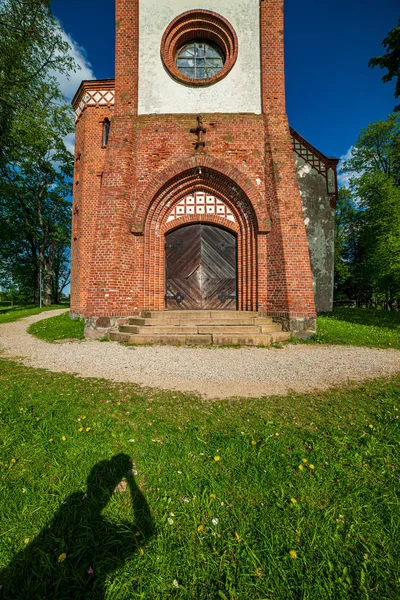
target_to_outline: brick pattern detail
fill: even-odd
[[[327,192],[331,195],[331,205],[335,210],[338,194],[337,166],[339,162],[339,159],[333,158],[328,158],[315,148],[306,140],[292,128],[290,128],[294,152],[303,159],[321,175],[326,179]]]
[[[114,106],[115,98],[115,84],[114,79],[104,83],[109,85],[105,85],[103,89],[99,89],[98,82],[85,82],[81,85],[77,95],[74,100],[75,112],[75,122],[77,122],[83,111],[88,107],[93,107],[98,108],[104,106],[110,107]]]
[[[185,197],[174,204],[167,216],[166,223],[174,222],[177,225],[176,221],[188,216],[196,216],[196,218],[200,219],[204,218],[204,215],[215,215],[226,220],[236,223],[235,217],[227,205],[221,200],[213,195],[208,194],[203,190]]]
[[[213,84],[227,76],[237,60],[238,52],[238,39],[235,31],[229,22],[220,15],[211,11],[201,10],[192,10],[179,15],[168,27],[163,36],[161,44],[161,56],[165,66],[174,78],[183,83],[195,86],[205,86]],[[175,62],[177,53],[182,46],[196,39],[208,40],[215,43],[223,52],[225,57],[225,62],[221,71],[209,79],[197,80],[186,76],[178,69]]]
[[[115,105],[85,105],[77,122],[73,220],[71,306],[73,312],[89,317],[123,317],[136,314],[145,309],[161,310],[165,309],[164,248],[166,232],[180,224],[208,221],[230,229],[238,238],[238,309],[243,310],[258,310],[286,319],[315,318],[310,261],[290,131],[285,110],[283,50],[283,4],[281,0],[261,0],[261,30],[263,114],[208,114],[203,116],[207,134],[205,152],[195,152],[191,130],[195,124],[195,115],[137,115],[138,51],[138,0],[117,0],[117,24]],[[234,222],[216,213],[186,214],[171,222],[171,210],[183,200],[198,193],[204,193],[220,200],[232,214]],[[76,109],[87,89],[105,90],[104,82],[84,82],[73,103]],[[111,124],[108,147],[102,148],[102,122],[109,117]]]

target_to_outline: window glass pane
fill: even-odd
[[[190,57],[194,57],[195,53],[195,49],[194,45],[190,45],[185,47],[179,52],[179,57],[181,58],[186,57],[184,58]]]
[[[222,53],[217,48],[210,46],[207,47],[206,55],[207,57],[220,58],[222,61]]]
[[[177,61],[177,64],[178,68],[186,68],[193,67],[195,66],[195,62],[194,59],[183,59],[179,58]]]
[[[188,44],[181,48],[177,56],[176,64],[179,70],[186,76],[197,79],[207,79],[212,77],[218,73],[223,67],[224,63],[224,57],[222,51],[216,46],[211,43],[200,41],[196,41]]]
[[[205,55],[206,48],[205,44],[196,44],[196,57],[203,58]]]
[[[193,78],[195,78],[195,72],[194,68],[181,68],[180,71],[185,75],[188,77]]]
[[[204,68],[197,68],[196,71],[196,79],[204,79],[209,77],[205,75],[205,72]]]
[[[223,64],[222,60],[220,59],[211,59],[207,58],[206,60],[205,58],[205,65],[207,66],[211,66],[218,69],[222,68]]]

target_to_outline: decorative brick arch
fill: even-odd
[[[250,206],[254,214],[255,226],[258,233],[269,233],[271,226],[271,221],[265,198],[251,181],[238,169],[222,160],[203,154],[199,154],[187,159],[179,160],[169,167],[155,175],[137,200],[136,208],[133,214],[131,229],[133,233],[140,234],[144,232],[144,225],[149,208],[156,197],[164,193],[168,193],[168,188],[183,189],[188,185],[193,187],[194,182],[202,185],[206,174],[209,179],[213,179],[214,190],[239,201],[243,201]]]
[[[202,165],[196,164],[190,168],[172,175],[168,181],[158,181],[159,187],[148,206],[147,214],[139,221],[143,223],[142,232],[132,232],[140,235],[144,234],[144,302],[146,310],[165,310],[165,236],[168,231],[190,223],[209,222],[233,231],[237,237],[238,265],[238,310],[256,310],[259,305],[258,291],[260,287],[266,291],[265,268],[259,274],[258,259],[260,247],[260,239],[265,254],[266,236],[259,236],[257,216],[253,206],[243,189],[224,174],[206,166],[202,156]],[[168,222],[171,211],[184,197],[201,193],[214,196],[229,208],[229,212],[234,218],[234,222],[215,214],[187,214],[177,220]]]

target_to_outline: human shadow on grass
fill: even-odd
[[[106,592],[106,578],[120,567],[155,535],[155,529],[147,502],[135,482],[130,458],[124,454],[118,454],[108,461],[101,461],[92,468],[87,480],[87,492],[80,491],[70,495],[62,505],[50,524],[23,550],[16,555],[7,568],[0,573],[0,598],[4,600],[103,600]],[[106,520],[102,514],[117,487],[124,490],[126,481],[126,492],[129,487],[133,517],[131,521],[122,521],[117,524]]]

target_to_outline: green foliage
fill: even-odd
[[[146,391],[128,384],[83,379],[31,369],[0,360],[0,421],[4,433],[0,459],[3,476],[0,480],[2,551],[0,563],[4,597],[106,599],[119,600],[179,598],[201,600],[224,598],[335,600],[396,600],[399,596],[397,539],[399,534],[398,459],[400,379],[372,382],[362,386],[312,395],[211,402],[174,392]]]
[[[359,306],[365,305],[369,307],[379,304],[392,309],[400,299],[400,116],[392,113],[387,120],[373,123],[361,132],[349,159],[344,163],[343,171],[350,174],[350,188],[341,190],[337,211],[336,244],[336,298],[345,297],[356,299]]]
[[[383,82],[389,82],[395,79],[395,97],[396,99],[400,97],[400,17],[398,23],[398,24],[394,29],[389,32],[387,37],[383,41],[383,45],[386,50],[386,54],[375,58],[372,58],[369,63],[369,67],[378,67],[386,70],[387,72],[383,77]],[[400,105],[395,107],[395,111],[400,111]]]
[[[344,164],[343,171],[351,174],[350,182],[351,186],[357,186],[358,179],[364,174],[368,173],[372,174],[378,172],[397,181],[400,181],[400,115],[394,113],[389,115],[385,121],[379,121],[369,124],[366,128],[362,129],[358,138],[352,149],[350,158]]]
[[[69,44],[63,40],[61,30],[57,21],[51,13],[48,0],[3,0],[0,4],[0,55],[4,58],[0,72],[0,162],[7,161],[8,150],[20,142],[12,132],[15,119],[19,119],[22,114],[30,113],[34,117],[38,103],[44,109],[48,101],[55,102],[63,100],[55,76],[56,72],[66,75],[77,67],[68,54]]]
[[[333,313],[319,315],[317,321],[317,332],[311,340],[306,340],[301,343],[347,345],[366,347],[389,348],[400,349],[400,313],[392,311],[343,308],[335,308]]]
[[[0,279],[4,288],[10,291],[16,290],[27,298],[39,300],[39,270],[43,272],[44,304],[50,304],[52,293],[56,302],[59,293],[68,282],[68,268],[70,233],[70,201],[73,158],[65,146],[63,139],[74,130],[72,108],[65,104],[55,74],[66,75],[77,66],[68,53],[69,46],[63,39],[59,24],[50,11],[48,2],[40,0],[4,0],[0,5],[0,54],[7,57],[0,74],[0,233],[2,241],[0,252]]]
[[[28,329],[28,333],[46,341],[51,342],[58,340],[70,338],[80,339],[84,339],[84,319],[72,320],[70,317],[69,311],[61,315],[40,321],[31,325]]]

